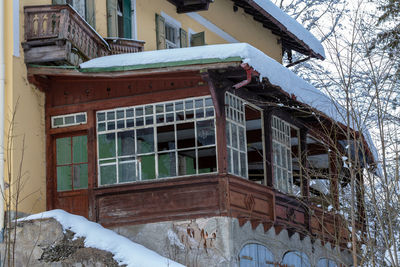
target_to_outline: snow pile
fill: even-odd
[[[325,58],[325,54],[324,49],[322,45],[318,39],[314,36],[299,23],[283,11],[273,3],[269,0],[254,0],[255,3],[283,25],[290,32],[307,45],[315,52]]]
[[[125,264],[129,267],[152,267],[156,266],[183,267],[182,265],[159,255],[157,253],[129,240],[129,239],[119,235],[111,230],[107,229],[96,223],[88,221],[85,217],[70,214],[62,210],[54,210],[32,215],[21,219],[18,221],[24,221],[47,218],[54,218],[61,224],[64,230],[69,230],[75,233],[75,238],[81,237],[85,238],[85,247],[90,247],[111,252],[114,256],[114,258],[120,265]]]
[[[135,66],[136,69],[141,69],[149,68],[149,64],[160,64],[164,66],[178,62],[182,65],[199,64],[206,63],[213,58],[216,62],[225,60],[236,61],[239,59],[244,63],[249,65],[260,74],[260,78],[266,77],[272,85],[278,86],[290,95],[294,95],[298,101],[306,104],[324,113],[331,118],[347,126],[346,119],[346,113],[345,109],[323,93],[288,69],[256,48],[246,43],[235,43],[231,44],[210,45],[176,49],[169,49],[117,55],[107,56],[94,59],[81,64],[80,68],[84,70],[97,69],[94,71],[110,71],[109,68],[122,67],[128,71],[130,66]],[[367,130],[364,134],[376,161],[378,158],[377,153]],[[350,127],[357,125],[351,122]]]

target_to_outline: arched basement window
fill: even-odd
[[[338,267],[338,264],[333,260],[325,258],[321,258],[318,262],[317,267]]]
[[[289,266],[300,267],[311,267],[310,261],[308,257],[305,253],[298,251],[290,251],[285,254],[282,261],[282,264],[285,264]]]
[[[251,243],[253,244],[248,244],[243,247],[239,255],[240,267],[274,267],[274,259],[273,254],[264,246],[259,244]]]

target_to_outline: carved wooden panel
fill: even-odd
[[[218,181],[216,178],[205,181],[197,182],[194,176],[192,181],[188,180],[184,184],[174,185],[173,181],[153,183],[151,187],[143,188],[143,185],[137,184],[126,185],[104,189],[100,188],[96,190],[97,221],[106,225],[170,220],[175,219],[193,218],[213,215],[215,216],[219,215],[219,202]]]

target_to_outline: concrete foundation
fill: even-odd
[[[280,263],[287,251],[300,251],[305,253],[309,258],[312,266],[317,266],[318,261],[322,258],[330,259],[349,267],[352,263],[351,254],[333,247],[329,244],[322,245],[320,240],[312,242],[308,236],[301,241],[298,233],[294,234],[290,239],[286,230],[281,231],[277,236],[273,227],[266,232],[260,224],[254,231],[249,222],[240,227],[238,220],[234,218],[224,217],[213,217],[211,218],[203,218],[194,220],[162,222],[128,226],[115,227],[111,229],[122,235],[155,251],[164,256],[188,266],[198,267],[225,266],[239,266],[239,254],[241,250],[246,244],[255,243],[263,245],[271,251],[274,257],[276,263]]]

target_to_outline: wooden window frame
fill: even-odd
[[[106,158],[100,159],[99,150],[99,135],[110,133],[115,133],[133,130],[135,132],[134,137],[135,141],[135,153],[131,156],[136,158],[137,164],[140,162],[137,158],[141,156],[145,156],[154,155],[155,167],[154,165],[155,176],[152,180],[166,177],[160,177],[158,159],[159,155],[169,152],[175,153],[176,175],[179,168],[179,152],[184,151],[195,150],[196,170],[196,174],[168,176],[172,178],[197,175],[203,175],[199,171],[199,150],[204,149],[215,149],[215,155],[217,155],[217,140],[216,117],[215,109],[212,100],[211,96],[202,96],[152,103],[126,107],[121,107],[105,110],[100,110],[96,112],[97,160],[98,182],[98,186],[107,186],[115,184],[129,183],[142,181],[141,175],[138,175],[136,180],[125,182],[119,182],[119,176],[118,169],[119,159],[117,147],[117,138],[115,135],[115,156],[111,158]],[[177,142],[177,125],[184,124],[192,121],[194,125],[195,141],[195,146],[181,149],[177,148],[166,151],[158,151],[157,128],[161,126],[174,126],[175,142]],[[201,146],[197,145],[197,122],[206,121],[213,120],[214,126],[214,144]],[[154,147],[152,152],[144,153],[138,153],[137,136],[137,130],[141,129],[153,129]],[[105,165],[100,162],[101,161],[115,160],[115,162],[110,164],[115,164],[116,168],[116,183],[108,184],[101,184],[101,175],[100,168]],[[182,110],[185,115],[184,120],[177,120],[177,114],[181,111],[176,109],[176,103],[184,103],[191,100],[193,104],[193,109],[186,109],[185,104]],[[196,114],[198,110],[203,110],[204,116],[198,118],[195,114],[192,118],[186,119],[186,111],[190,111]],[[99,119],[103,114],[106,118],[107,112],[114,112],[114,119],[107,120]],[[128,118],[125,111],[134,109],[134,116]],[[206,175],[218,173],[218,161],[216,156],[216,171],[204,173]],[[124,117],[117,120],[117,111],[124,111]],[[131,127],[127,127],[127,120],[135,120],[135,125]],[[145,107],[152,107],[152,114],[145,114]],[[203,107],[195,107],[197,99],[203,102]],[[136,123],[138,118],[143,118],[143,125],[137,126]],[[143,115],[137,116],[135,111],[141,109],[144,111]],[[118,121],[124,121],[124,127],[117,128]],[[114,129],[107,129],[109,122],[114,122]],[[173,121],[167,121],[167,114],[173,115]],[[162,105],[164,108],[162,112],[157,112],[157,107]],[[158,116],[163,116],[164,122],[157,122]],[[170,112],[166,107],[171,103],[173,108]],[[137,174],[141,170],[141,166],[136,168]],[[151,123],[146,122],[147,117]]]
[[[293,194],[293,169],[292,162],[291,139],[291,128],[297,128],[279,117],[272,114],[271,123],[272,149],[273,157],[273,184],[276,189],[285,193]],[[278,182],[277,169],[278,167],[281,172],[282,176]],[[281,164],[279,166],[277,163],[276,156],[279,156]],[[282,155],[282,148],[285,149],[286,155]],[[286,167],[282,163],[285,158],[286,162]],[[279,151],[279,155],[278,155],[274,154]],[[276,151],[275,146],[279,147]],[[283,177],[285,173],[286,179]]]
[[[248,178],[248,174],[247,167],[248,163],[247,156],[246,128],[245,105],[245,100],[229,92],[225,92],[225,105],[226,127],[227,149],[228,163],[228,173],[239,176],[244,178]],[[234,152],[238,152],[238,172],[236,173],[234,169],[235,165],[234,158]],[[233,130],[235,127],[237,130],[236,141],[237,147],[233,146]],[[241,162],[241,154],[244,154],[244,160],[245,164],[244,171]],[[243,143],[242,145],[240,135],[239,133],[241,129],[243,132]]]

